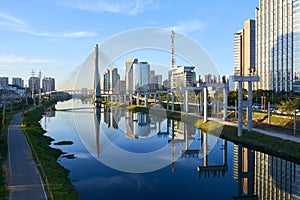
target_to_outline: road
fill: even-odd
[[[33,159],[31,150],[21,126],[22,120],[22,113],[20,113],[15,115],[13,119],[10,123],[8,130],[8,151],[9,173],[8,187],[10,194],[9,199],[14,200],[33,200],[35,199],[40,200],[47,199],[47,198],[41,178],[35,162]]]

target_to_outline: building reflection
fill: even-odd
[[[195,134],[196,128],[192,125],[187,124],[183,122],[170,119],[168,119],[167,124],[167,133],[171,135],[171,139],[169,141],[172,145],[172,160],[171,167],[172,175],[176,174],[175,173],[175,160],[176,162],[175,155],[176,149],[180,149],[181,158],[182,157],[188,157],[188,158],[197,156],[197,158],[200,151],[200,146],[199,149],[190,149],[190,143],[194,141],[195,141]]]
[[[151,133],[152,128],[151,127],[151,120],[149,116],[149,114],[141,113],[127,112],[126,119],[125,117],[126,129],[126,137],[129,138],[137,139],[139,138],[148,137]]]
[[[269,155],[261,152],[257,152],[243,147],[240,145],[234,145],[234,178],[238,184],[237,196],[233,197],[233,199],[259,199],[263,200],[274,199],[300,199],[300,179],[299,174],[300,170],[299,166],[294,163],[275,157]]]
[[[197,167],[198,174],[199,178],[204,177],[204,178],[215,177],[224,177],[226,172],[228,171],[228,152],[227,141],[225,140],[223,140],[222,150],[223,154],[222,156],[223,158],[222,163],[218,164],[209,164],[208,149],[208,140],[207,133],[202,133],[202,138],[203,142],[201,146],[201,148],[203,151],[203,165]]]
[[[44,114],[44,126],[46,130],[47,127],[47,121],[50,122],[50,118],[52,118],[56,116],[55,105],[53,105],[48,108],[47,109]]]
[[[125,137],[136,139],[154,136],[166,140],[171,146],[170,156],[172,156],[171,171],[175,175],[175,169],[176,153],[180,153],[180,157],[193,158],[203,155],[203,161],[197,168],[199,178],[207,178],[224,177],[228,169],[228,148],[226,140],[222,140],[222,162],[216,165],[214,161],[210,163],[209,154],[209,136],[208,134],[196,129],[193,125],[189,125],[183,122],[170,119],[160,119],[148,114],[139,113],[135,113],[120,109],[115,109],[107,107],[96,107],[94,110],[94,115],[96,147],[96,153],[99,158],[100,150],[100,123],[106,125],[111,129],[119,129],[118,123],[123,120],[125,128]],[[237,184],[236,193],[231,199],[259,199],[263,200],[272,199],[300,199],[300,167],[294,163],[260,152],[255,151],[245,148],[240,145],[234,145],[233,160],[233,177]],[[199,145],[190,145],[195,141],[199,142]],[[116,135],[110,132],[111,136]]]
[[[118,129],[118,125],[120,121],[121,117],[125,115],[123,110],[122,109],[118,109],[113,107],[104,106],[102,109],[101,114],[101,122],[102,124],[106,124],[108,128],[113,129]]]
[[[263,200],[268,199],[300,199],[300,167],[294,163],[278,158],[259,152],[255,152],[255,191],[259,198]]]
[[[246,148],[244,148],[240,145],[234,145],[234,168],[233,166],[234,173],[233,178],[237,181],[238,185],[237,192],[237,196],[234,196],[233,199],[258,199],[258,197],[254,192],[254,179],[255,181],[254,173],[254,169],[255,155],[254,151]]]

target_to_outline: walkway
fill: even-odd
[[[300,143],[300,137],[298,137],[291,135],[282,133],[282,134],[269,131],[264,130],[257,128],[252,128],[252,130],[263,134],[279,138],[281,139],[288,140]],[[231,126],[238,127],[238,124],[236,124],[232,122],[225,121],[218,119],[213,118],[209,118],[209,120],[214,121],[221,124]],[[247,126],[242,126],[244,127],[242,128],[247,130]]]
[[[14,115],[13,119],[10,123],[8,130],[8,151],[9,173],[8,187],[10,194],[10,199],[15,200],[35,200],[33,199],[40,200],[47,199],[47,198],[39,172],[33,159],[31,150],[29,146],[26,138],[21,126],[22,120],[22,113],[17,113],[19,114]]]
[[[300,138],[298,135],[298,137],[293,135],[281,133],[272,132],[270,131],[264,130],[257,128],[252,128],[252,130],[260,133],[263,134],[275,137],[286,140],[294,141],[295,142],[300,143]],[[238,128],[238,124],[232,122],[226,121],[220,120],[222,119],[212,118],[208,118],[208,120],[216,122],[220,124],[231,126]],[[193,113],[189,113],[188,115],[196,117],[203,118],[203,116],[198,115],[200,114]],[[184,114],[184,112],[176,111],[173,112],[180,113]],[[242,126],[244,127],[242,128],[247,130],[247,126]]]

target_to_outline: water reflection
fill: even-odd
[[[81,195],[86,199],[119,199],[125,195],[130,199],[150,199],[162,197],[169,199],[187,198],[192,199],[260,199],[264,200],[271,199],[300,199],[300,168],[297,164],[260,152],[245,148],[240,145],[235,145],[230,142],[211,136],[197,129],[193,126],[175,120],[162,118],[147,114],[129,112],[118,108],[99,107],[93,108],[93,112],[77,113],[73,114],[76,122],[81,121],[77,126],[80,131],[78,136],[96,159],[89,157],[82,158],[78,157],[72,160],[61,159],[61,163],[71,170],[70,178],[77,181],[73,183]],[[147,157],[146,153],[158,151],[163,148],[168,152],[156,154],[159,162],[165,162],[163,167],[159,166],[150,173],[141,173],[141,164],[132,160],[140,158],[132,157],[136,154],[144,154],[146,166],[154,164],[155,158]],[[93,161],[104,159],[106,157],[113,161],[115,165],[122,164],[131,169],[136,170],[140,174],[133,174],[115,170],[105,163]],[[52,127],[59,127],[62,115],[70,115],[70,113],[56,113],[47,126],[50,130],[47,134],[55,139],[55,134],[50,132]],[[116,147],[127,151],[132,158],[123,158],[115,155]],[[64,148],[63,151],[76,154],[72,149],[75,144]],[[63,134],[56,137],[62,138]],[[53,114],[46,114],[52,117]]]
[[[233,199],[240,199],[241,197],[251,199],[259,199],[263,200],[274,199],[300,199],[300,167],[294,163],[275,157],[269,155],[261,152],[255,151],[245,148],[240,145],[234,145],[234,178],[238,184],[237,196],[234,196]]]
[[[223,158],[222,163],[210,165],[208,164],[207,145],[207,134],[204,134],[204,145],[203,152],[204,150],[203,164],[202,166],[198,166],[197,169],[199,176],[200,179],[203,175],[204,178],[208,178],[212,175],[214,177],[220,177],[220,176],[224,177],[226,172],[228,171],[228,152],[227,141],[225,140],[223,140],[222,150],[223,154],[222,156]]]
[[[129,112],[131,111],[113,107],[100,106],[94,108],[94,127],[93,134],[87,131],[87,123],[84,123],[82,118],[78,119],[76,124],[79,131],[78,132],[84,143],[91,153],[102,162],[106,161],[110,163],[113,158],[120,158],[119,150],[124,155],[123,159],[130,158],[130,156],[139,156],[145,158],[145,154],[149,154],[149,161],[151,165],[146,167],[149,171],[157,170],[159,166],[164,167],[174,162],[179,158],[184,155],[203,157],[204,153],[207,154],[212,148],[217,139],[211,139],[207,141],[206,133],[202,133],[202,131],[198,130],[193,126],[182,122],[170,119],[164,119],[163,117],[151,114]],[[203,149],[203,138],[206,138],[206,147]],[[137,166],[144,166],[143,161]],[[175,172],[174,165],[171,173]],[[150,169],[152,164],[156,168]],[[95,134],[94,139],[90,137]],[[124,154],[129,152],[129,156]],[[126,162],[131,162],[127,160]]]

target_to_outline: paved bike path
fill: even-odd
[[[33,159],[31,150],[21,126],[22,122],[22,113],[17,113],[13,118],[8,128],[8,154],[9,170],[9,174],[8,187],[10,195],[9,196],[11,200],[42,200],[47,198],[41,178],[35,162]]]

